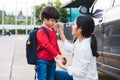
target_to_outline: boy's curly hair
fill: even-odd
[[[56,20],[60,17],[60,15],[58,11],[55,7],[51,6],[47,6],[43,8],[40,13],[40,19],[43,20],[45,19],[43,18],[48,19],[52,18]]]

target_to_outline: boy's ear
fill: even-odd
[[[43,18],[43,21],[46,21],[48,19]]]

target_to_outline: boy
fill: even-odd
[[[37,45],[38,43],[37,47],[37,51],[40,47],[44,47],[43,48],[39,53],[38,51],[37,59],[38,57],[36,67],[37,72],[37,76],[38,80],[54,80],[54,75],[56,67],[56,64],[54,58],[61,59],[64,61],[61,55],[61,53],[57,43],[57,40],[55,31],[52,29],[55,24],[56,24],[56,20],[60,17],[60,15],[56,8],[51,6],[45,6],[47,7],[43,8],[40,14],[40,17],[43,22],[42,27],[45,27],[47,30],[49,34],[50,38],[49,40],[47,36],[45,33],[42,29],[39,29],[37,32]]]

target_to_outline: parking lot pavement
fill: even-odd
[[[31,66],[27,64],[25,56],[25,43],[27,36],[21,35],[23,36],[17,36],[13,35],[11,36],[0,36],[0,80],[34,80],[34,66]]]

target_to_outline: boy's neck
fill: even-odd
[[[44,24],[41,25],[51,30],[51,27],[48,26]]]

